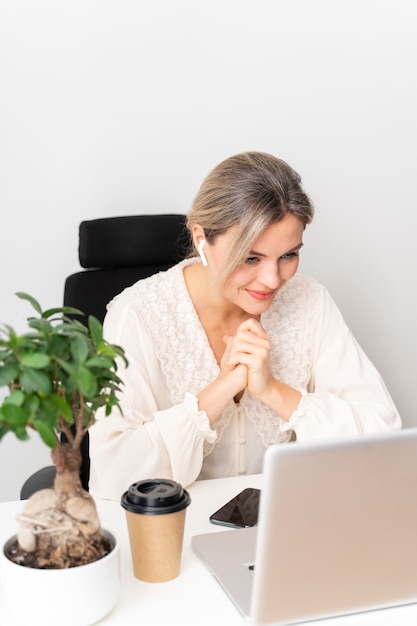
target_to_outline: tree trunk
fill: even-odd
[[[80,477],[81,457],[80,449],[75,447],[70,443],[64,443],[62,442],[53,449],[51,454],[53,462],[56,468],[56,475],[54,483],[54,489],[62,502],[71,497],[74,497],[83,493]]]
[[[53,489],[44,489],[33,494],[26,503],[21,514],[18,518],[18,543],[21,550],[29,554],[34,567],[62,568],[94,561],[106,554],[100,546],[101,542],[100,523],[93,498],[82,487],[79,473],[81,460],[80,449],[70,443],[60,442],[51,454],[57,470]]]

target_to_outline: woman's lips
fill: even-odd
[[[251,290],[247,289],[246,291],[253,299],[257,300],[262,301],[270,299],[274,296],[275,292],[276,291],[266,291],[268,292],[263,291],[259,291]]]

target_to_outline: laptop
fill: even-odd
[[[249,622],[257,626],[288,624],[417,602],[417,428],[388,433],[312,443],[277,444],[265,451],[258,526],[251,528],[225,530],[192,537],[192,547]]]

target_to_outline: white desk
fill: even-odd
[[[242,477],[196,482],[189,490],[192,500],[187,510],[182,565],[180,576],[172,581],[164,583],[145,583],[133,578],[124,512],[118,502],[97,501],[102,526],[116,533],[121,542],[121,571],[122,581],[120,598],[112,612],[99,623],[105,626],[119,626],[136,624],[158,626],[177,624],[184,626],[224,626],[241,626],[246,622],[217,583],[192,551],[190,539],[192,535],[207,532],[229,532],[226,528],[213,525],[208,520],[209,515],[244,488],[261,486],[261,476],[240,476]],[[415,626],[417,622],[417,604],[387,610],[368,612],[340,618],[308,622],[312,626],[316,624],[322,626]],[[15,516],[21,510],[22,502],[0,503],[0,537],[1,543],[16,532]],[[13,626],[13,622],[6,612],[2,595],[4,590],[0,589],[0,625]]]

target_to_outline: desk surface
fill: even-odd
[[[116,533],[121,542],[121,592],[118,602],[112,612],[99,623],[105,626],[120,626],[138,623],[146,625],[163,626],[172,623],[184,626],[213,626],[224,624],[231,626],[242,626],[245,621],[215,580],[194,554],[191,547],[191,537],[195,534],[210,532],[228,532],[227,528],[212,525],[208,519],[210,513],[216,510],[229,499],[246,487],[261,487],[261,475],[195,482],[189,489],[192,501],[187,511],[181,572],[178,578],[166,583],[144,583],[133,577],[124,511],[117,502],[97,500],[102,526]],[[396,608],[357,614],[345,617],[308,622],[311,626],[399,626],[414,626],[417,622],[417,604]],[[21,510],[22,502],[0,502],[0,536],[2,542],[16,532],[15,516]],[[6,611],[0,587],[0,623],[4,626],[12,626],[13,622]]]

